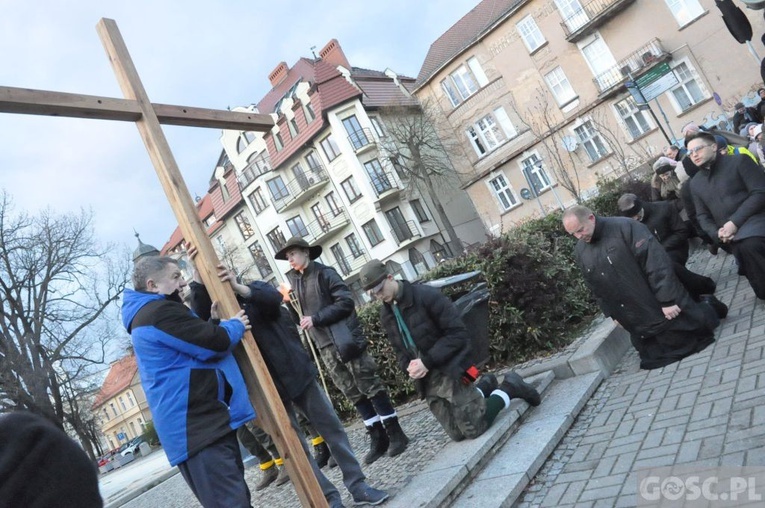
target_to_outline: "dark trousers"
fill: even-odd
[[[227,434],[177,466],[187,484],[204,508],[251,508],[251,494],[244,478],[244,469],[235,430]]]
[[[765,300],[765,237],[750,237],[732,243],[732,251],[741,269],[748,280],[757,298]]]
[[[281,457],[273,441],[267,433],[255,425],[247,424],[237,429],[237,437],[244,447],[253,455],[258,458],[260,464],[264,464]]]
[[[701,295],[710,295],[714,293],[716,288],[715,282],[710,278],[693,272],[689,270],[682,264],[675,262],[673,265],[676,276],[688,292],[694,301],[700,301]]]

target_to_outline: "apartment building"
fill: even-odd
[[[413,88],[416,96],[435,105],[442,121],[440,135],[461,147],[461,155],[452,159],[463,177],[463,183],[487,229],[496,235],[529,217],[542,215],[594,194],[598,179],[622,175],[645,163],[651,163],[669,142],[680,142],[680,130],[687,122],[727,127],[735,102],[757,103],[754,91],[762,85],[758,58],[729,34],[714,0],[483,0],[432,44]],[[758,11],[745,11],[754,29],[757,47],[765,25]]]

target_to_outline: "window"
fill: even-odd
[[[377,117],[370,117],[370,120],[377,136],[381,138],[385,136],[385,133],[382,127],[382,125]]]
[[[561,67],[557,67],[552,71],[545,75],[545,79],[555,98],[559,106],[562,106],[570,102],[576,98],[576,95]]]
[[[398,207],[396,207],[391,210],[385,211],[385,215],[392,229],[392,231],[398,243],[401,243],[414,237],[414,233]]]
[[[294,176],[300,190],[304,190],[308,189],[313,182],[313,179],[309,179],[305,172],[300,163],[297,163],[291,167]]]
[[[262,248],[257,241],[248,247],[249,250],[254,260],[256,266],[260,274],[261,278],[265,279],[273,273],[270,265]]]
[[[338,242],[330,247],[330,249],[334,256],[341,271],[342,275],[347,276],[351,271],[351,267],[343,252],[342,247]]]
[[[349,136],[349,139],[355,150],[357,150],[371,143],[355,115],[351,115],[351,116],[342,120],[342,122]]]
[[[288,125],[291,136],[293,138],[297,137],[299,133],[299,131],[297,123],[294,117],[293,118],[289,120]]]
[[[280,133],[278,132],[274,134],[274,140],[275,146],[277,151],[281,151],[284,147],[284,143]]]
[[[244,240],[246,240],[250,238],[254,235],[254,231],[252,227],[246,214],[246,211],[242,210],[242,211],[235,215],[235,221],[242,235]]]
[[[253,168],[257,175],[262,175],[272,170],[271,169],[270,159],[266,150],[258,154],[253,154],[248,160],[249,166]]]
[[[460,66],[441,82],[442,87],[449,98],[453,106],[456,106],[479,90],[479,88],[488,84],[488,80],[479,62],[475,57],[471,57],[466,63]]]
[[[247,143],[243,136],[240,136],[237,141],[237,153],[241,153],[246,149],[247,145]]]
[[[669,9],[681,27],[689,23],[704,13],[704,10],[698,0],[665,0]]]
[[[353,177],[350,177],[342,182],[341,181],[341,186],[345,193],[350,203],[352,203],[362,197],[354,182]]]
[[[129,392],[127,392],[127,396],[131,407],[134,407],[135,405],[135,403],[131,393]]]
[[[635,101],[631,96],[615,104],[614,106],[619,116],[623,122],[631,139],[636,139],[649,131],[651,127],[648,118],[644,111],[639,110]]]
[[[135,437],[136,435],[135,427],[134,422],[130,421],[129,424],[131,431],[131,437]]]
[[[429,219],[421,202],[419,199],[410,200],[410,204],[418,221],[421,223],[427,222],[431,219]]]
[[[331,223],[327,219],[319,203],[317,203],[313,205],[312,204],[311,209],[317,223],[322,231],[325,232],[329,231],[331,227]]]
[[[378,159],[371,159],[373,160],[363,163],[366,169],[371,182],[378,196],[387,191],[392,189],[392,184],[386,173],[384,172]]]
[[[110,406],[112,410],[113,414],[115,417],[118,416],[118,413],[116,408],[115,407],[114,403],[110,403]]]
[[[123,411],[126,411],[127,409],[127,407],[124,401],[122,396],[119,397],[119,402],[121,406]]]
[[[301,216],[299,215],[286,220],[286,223],[290,231],[292,237],[299,237],[303,238],[308,236],[308,231]]]
[[[685,111],[705,98],[705,94],[699,82],[695,76],[695,72],[686,62],[682,62],[672,68],[680,84],[670,90],[672,94],[680,107],[681,111]]]
[[[109,422],[109,415],[107,410],[104,406],[103,411],[105,417],[105,421]]]
[[[543,191],[551,186],[551,182],[543,167],[541,160],[537,154],[532,154],[532,155],[521,160],[520,162],[522,170],[526,179],[532,187],[534,192],[538,195]]]
[[[230,193],[227,187],[227,183],[224,179],[220,186],[222,194],[222,198],[224,203],[228,201],[231,198]]]
[[[315,113],[310,103],[311,102],[307,103],[304,103],[304,112],[308,123],[312,122],[316,117]]]
[[[592,125],[591,121],[587,121],[575,128],[574,131],[582,145],[583,145],[591,162],[596,162],[608,154],[608,150],[598,131]]]
[[[326,195],[325,199],[332,213],[335,217],[341,214],[341,209],[336,199],[334,192],[331,192]]]
[[[379,228],[374,219],[362,225],[362,228],[366,235],[370,243],[373,247],[377,245],[382,242],[384,238]]]
[[[532,16],[529,15],[516,24],[517,31],[531,53],[540,47],[546,42]]]
[[[509,210],[518,204],[518,201],[512,189],[509,185],[504,175],[500,174],[489,181],[489,186],[497,198],[500,204],[500,208],[503,212]]]
[[[218,244],[219,253],[225,253],[227,249],[225,240],[223,236],[224,235],[218,235],[215,239],[217,244]]]
[[[267,181],[268,187],[274,201],[279,201],[289,197],[290,194],[280,175],[275,178]]]
[[[340,155],[340,151],[331,134],[319,142],[327,158],[331,162]]]
[[[356,258],[363,256],[363,251],[354,232],[345,237],[346,242],[350,250],[353,257]]]
[[[582,53],[596,79],[596,83],[600,90],[606,90],[616,82],[619,82],[623,77],[620,71],[616,69],[617,63],[604,40],[598,36],[589,43],[581,47]]]
[[[206,228],[208,228],[212,226],[216,221],[214,214],[210,214],[203,222]]]
[[[474,149],[479,157],[497,148],[500,144],[517,135],[517,132],[503,107],[498,107],[493,112],[483,117],[467,129],[466,133]]]
[[[321,172],[322,168],[320,161],[315,152],[313,150],[307,154],[305,158],[308,166],[311,172]]]
[[[268,207],[268,203],[263,195],[262,188],[259,187],[254,191],[250,194],[249,199],[254,209],[256,214],[259,214]]]
[[[571,34],[586,24],[590,20],[583,8],[579,0],[554,0],[557,6],[561,16]]]
[[[423,255],[415,248],[413,247],[409,249],[409,260],[418,276],[424,275],[428,270],[428,266],[426,261]]]
[[[267,237],[272,246],[274,251],[276,252],[282,249],[286,243],[286,239],[278,226],[266,234]]]

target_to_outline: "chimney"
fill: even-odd
[[[280,83],[287,75],[289,69],[286,63],[282,60],[276,67],[268,76],[272,87],[274,87]]]
[[[352,69],[339,43],[336,39],[331,39],[319,53],[320,58],[326,62],[334,66],[342,66],[348,69]]]

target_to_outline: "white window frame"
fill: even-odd
[[[521,203],[513,188],[504,172],[498,172],[485,181],[495,199],[496,199],[501,212],[506,212],[520,205]]]
[[[677,61],[670,62],[670,67],[680,83],[666,92],[677,113],[679,114],[689,110],[709,97],[710,95],[699,75],[696,69],[686,57]],[[677,99],[675,92],[681,89],[691,101],[687,108],[683,108],[681,104]],[[688,87],[690,82],[694,82],[698,88],[701,96],[698,100],[694,100],[691,96],[691,92]],[[682,74],[678,73],[677,69],[682,67],[684,65],[690,75],[684,80]]]
[[[588,118],[577,123],[572,129],[575,135],[585,150],[591,162],[595,163],[601,160],[611,153],[608,145],[602,137],[596,127],[592,124],[592,120]],[[576,129],[586,129],[586,132],[582,133]],[[593,153],[598,156],[593,158]]]
[[[545,81],[559,106],[562,107],[576,99],[578,96],[571,85],[562,68],[559,66],[544,75]]]
[[[665,0],[665,3],[680,27],[684,27],[705,13],[705,9],[701,5],[698,0]]]
[[[488,84],[488,80],[479,62],[476,57],[470,57],[466,62],[458,67],[445,78],[441,81],[441,85],[446,95],[454,108],[480,90],[484,86]]]
[[[616,68],[618,64],[606,42],[598,33],[596,33],[577,44],[582,55],[595,78],[607,73],[610,71],[619,73],[620,78],[621,72]],[[592,48],[597,48],[597,55],[592,55]],[[602,66],[596,65],[602,61]]]
[[[516,24],[516,28],[523,41],[530,53],[532,53],[547,42],[541,32],[532,15],[528,15]]]
[[[632,96],[627,96],[618,101],[613,104],[613,109],[616,116],[630,140],[634,140],[643,136],[655,128],[650,116],[644,111],[639,109],[636,102]],[[630,119],[640,132],[633,132],[630,128]],[[640,117],[646,124],[645,130],[640,123]]]
[[[552,187],[553,182],[547,173],[542,162],[542,159],[536,151],[525,153],[523,157],[517,162],[524,177],[532,187],[532,192],[539,194]]]
[[[491,152],[518,134],[504,108],[501,106],[480,118],[466,129],[466,134],[477,155],[481,157]]]
[[[574,33],[590,21],[590,19],[587,13],[584,9],[580,0],[555,0],[556,5],[563,21],[570,33]]]

